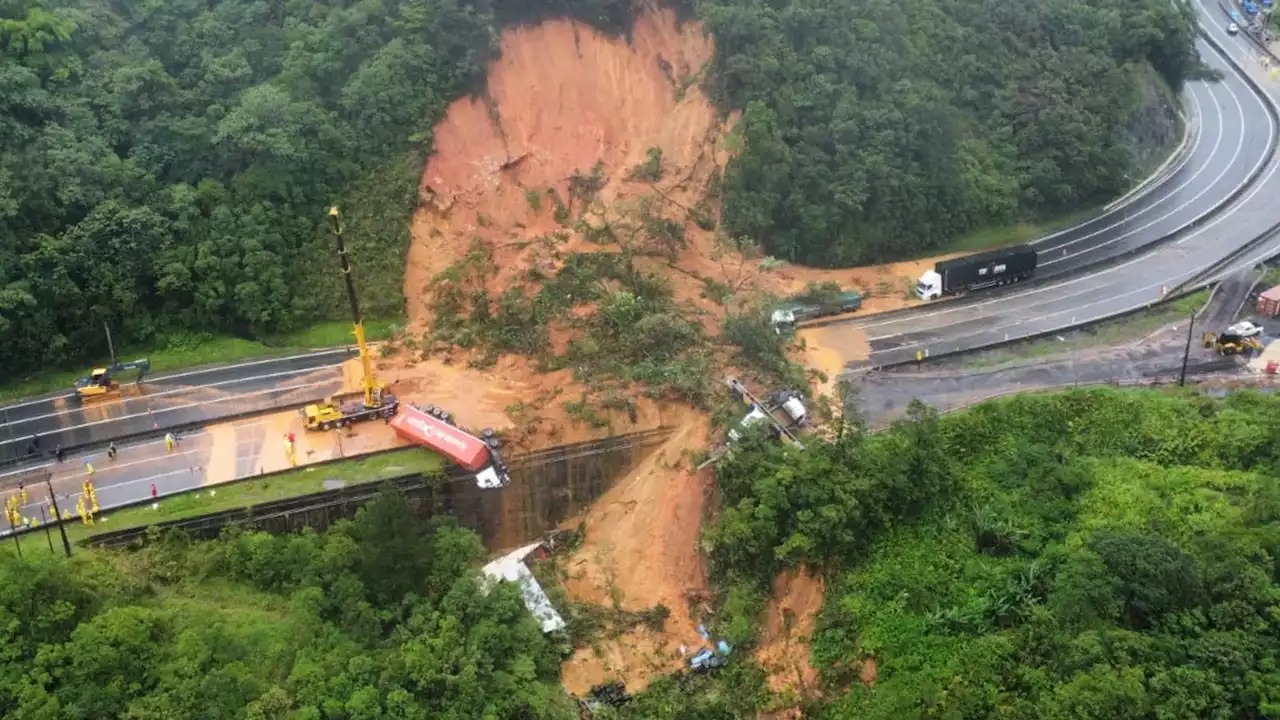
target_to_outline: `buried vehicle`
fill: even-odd
[[[433,406],[424,408],[411,404],[402,404],[399,413],[389,421],[389,425],[402,437],[427,447],[454,461],[458,466],[475,473],[476,483],[482,488],[501,488],[509,481],[508,471],[498,452],[501,443],[491,430],[485,430],[481,437],[477,437],[455,426],[449,414]]]
[[[1261,338],[1263,330],[1260,326],[1246,320],[1231,325],[1220,334],[1209,332],[1204,333],[1202,343],[1205,348],[1212,349],[1224,356],[1237,355],[1253,355],[1261,352],[1264,348]]]
[[[793,300],[773,307],[769,315],[770,322],[776,334],[783,335],[794,333],[800,323],[824,317],[854,312],[861,307],[863,298],[861,294],[855,291],[842,291],[831,296],[814,300]]]

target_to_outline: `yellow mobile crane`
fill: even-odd
[[[371,357],[366,343],[361,313],[343,238],[341,217],[337,206],[329,210],[329,222],[336,241],[340,263],[353,315],[354,331],[362,366],[363,396],[359,401],[343,402],[340,396],[332,396],[321,402],[308,405],[302,410],[307,430],[326,430],[376,418],[389,418],[396,415],[400,400],[375,379]]]

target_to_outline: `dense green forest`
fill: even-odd
[[[71,718],[311,720],[530,718],[577,718],[574,702],[558,684],[559,655],[525,608],[515,585],[501,584],[484,593],[475,564],[484,552],[475,533],[446,525],[419,527],[401,498],[387,494],[327,533],[276,537],[258,533],[234,534],[217,541],[193,544],[172,536],[137,553],[80,553],[70,561],[21,562],[8,553],[0,567],[0,625],[4,650],[0,665],[0,715],[17,720]]]
[[[0,364],[12,373],[105,355],[104,321],[123,344],[180,347],[209,332],[260,338],[342,314],[342,296],[322,222],[326,205],[339,202],[347,211],[357,275],[369,315],[396,316],[403,312],[402,270],[418,176],[432,143],[431,129],[452,99],[483,88],[484,64],[496,54],[498,31],[507,24],[569,14],[610,32],[625,32],[634,9],[630,0],[233,0],[114,3],[103,0],[0,0],[0,338]],[[816,263],[852,263],[918,252],[980,225],[1071,209],[1120,189],[1131,164],[1119,132],[1137,102],[1140,69],[1153,66],[1173,89],[1181,86],[1193,62],[1190,17],[1164,0],[1039,0],[824,1],[676,0],[683,17],[703,16],[719,45],[707,85],[724,108],[745,108],[743,153],[726,177],[725,219],[731,231],[758,239],[780,256]]]
[[[659,677],[628,705],[600,713],[601,719],[731,720],[791,702],[768,693],[763,670],[750,661],[765,593],[778,570],[803,565],[827,578],[827,600],[811,640],[811,660],[821,673],[823,697],[808,701],[806,717],[1095,719],[1262,718],[1280,715],[1280,398],[1243,392],[1219,401],[1191,394],[1101,390],[1009,399],[941,419],[922,405],[885,433],[869,437],[853,418],[799,452],[755,437],[723,459],[716,470],[721,509],[703,530],[719,605],[712,630],[736,645],[728,667],[713,675]],[[0,619],[5,649],[0,667],[0,714],[20,720],[72,717],[175,718],[574,718],[578,711],[557,681],[560,657],[509,585],[482,592],[475,566],[484,552],[475,534],[448,524],[419,525],[402,499],[388,493],[327,533],[282,537],[240,532],[203,544],[170,535],[135,553],[81,552],[70,561],[31,551],[23,562],[4,549],[0,570]],[[870,689],[857,681],[861,663],[876,661],[878,678]]]
[[[403,313],[403,260],[418,178],[431,144],[431,129],[452,99],[483,88],[485,63],[496,53],[498,28],[508,23],[570,13],[613,32],[625,29],[630,5],[616,0],[560,0],[552,2],[421,0],[243,0],[116,3],[103,0],[0,0],[0,338],[0,365],[11,372],[105,355],[104,321],[123,343],[182,344],[195,332],[266,336],[345,311],[332,248],[322,223],[327,205],[342,204],[353,236],[352,251],[367,314],[387,316]]]
[[[828,596],[812,640],[811,658],[821,672],[828,702],[810,707],[813,718],[904,718],[908,717],[1098,719],[1259,718],[1280,716],[1280,444],[1280,398],[1245,392],[1221,400],[1156,392],[1098,390],[1010,399],[941,419],[920,405],[890,432],[868,438],[855,422],[845,423],[832,441],[811,443],[803,453],[762,442],[721,462],[716,473],[723,511],[705,531],[714,576],[726,590],[721,630],[740,643],[751,643],[763,594],[776,571],[803,564],[828,577]],[[723,687],[720,704],[668,692],[664,708],[691,710],[685,717],[725,717]],[[859,666],[874,657],[879,674],[873,689],[857,683]],[[755,680],[738,677],[750,697]]]
[[[728,171],[723,219],[734,233],[759,238],[774,255],[812,265],[849,265],[898,259],[935,248],[973,229],[1077,210],[1121,193],[1136,168],[1123,128],[1146,117],[1138,111],[1152,67],[1172,90],[1179,91],[1196,65],[1193,13],[1186,5],[1168,0],[917,0],[796,0],[780,3],[757,0],[705,0],[701,8],[718,46],[709,86],[722,107],[743,108],[744,151]]]

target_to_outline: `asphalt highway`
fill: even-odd
[[[849,369],[913,360],[917,352],[938,354],[979,347],[1113,315],[1157,301],[1163,291],[1194,278],[1280,221],[1280,210],[1267,206],[1270,198],[1280,196],[1280,158],[1265,159],[1277,135],[1277,123],[1253,89],[1206,42],[1199,45],[1206,64],[1224,71],[1222,83],[1190,83],[1185,94],[1190,126],[1189,148],[1146,192],[1119,202],[1102,215],[1036,242],[1044,271],[1035,284],[993,291],[907,313],[858,317],[831,326],[829,330],[857,329],[869,337],[871,357]],[[334,391],[342,381],[336,366],[347,357],[345,350],[150,378],[140,395],[78,408],[61,396],[0,407],[0,461],[24,450],[32,433],[42,433],[41,448],[91,441],[188,422],[211,421],[250,409],[264,409],[293,398],[312,399]],[[158,439],[122,446],[118,458],[109,462],[101,450],[90,453],[100,505],[109,507],[147,497],[154,482],[160,495],[253,474],[279,453],[279,429],[253,420],[213,426],[187,435],[171,454]],[[89,475],[81,455],[62,462],[40,461],[15,470],[0,470],[0,487],[11,491],[19,478],[26,478],[35,503],[44,498],[31,479],[53,472],[55,491],[73,507],[82,480]],[[1203,27],[1261,84],[1280,98],[1280,85],[1265,78],[1245,40],[1226,36],[1219,11],[1201,9]],[[1092,275],[1052,276],[1110,258],[1115,263]],[[1158,241],[1198,220],[1202,224],[1163,244]],[[1241,197],[1214,215],[1215,207],[1237,192]],[[1149,246],[1155,249],[1120,261],[1116,257]],[[1280,251],[1280,237],[1268,245],[1256,253]]]
[[[0,407],[0,462],[28,457],[32,436],[39,436],[39,456],[48,457],[58,445],[73,447],[146,431],[223,418],[245,412],[268,409],[325,396],[342,388],[341,363],[351,356],[346,348],[150,377],[141,385],[123,384],[120,396],[84,402],[70,398],[71,392]]]
[[[249,421],[235,425],[233,444],[215,442],[215,436],[207,430],[195,431],[181,436],[178,444],[170,453],[163,439],[146,441],[121,446],[114,461],[101,451],[68,455],[62,463],[52,462],[0,473],[0,485],[6,496],[15,495],[20,481],[25,483],[29,501],[22,514],[28,518],[52,518],[53,514],[44,480],[47,474],[61,510],[74,512],[85,480],[92,478],[100,506],[107,509],[148,497],[154,484],[158,498],[211,484],[211,467],[222,461],[232,463],[236,478],[259,474],[263,452],[269,439],[263,422]],[[215,450],[229,456],[221,459],[214,458]]]
[[[299,466],[385,448],[392,431],[381,423],[367,423],[349,432],[305,432],[301,416],[295,411],[281,411],[243,419],[213,423],[204,428],[177,434],[177,445],[170,449],[163,438],[120,443],[114,460],[102,449],[68,453],[62,462],[50,460],[0,471],[0,496],[20,496],[19,485],[25,485],[29,501],[22,514],[28,519],[52,518],[46,483],[47,477],[62,510],[74,512],[85,480],[92,479],[102,512],[98,525],[110,530],[111,509],[136,502],[154,496],[163,504],[170,495],[203,488],[215,492],[219,484],[289,469],[292,465],[285,448],[285,437],[291,433],[295,439],[295,456]],[[321,468],[311,467],[303,469],[328,480]],[[9,526],[0,527],[0,537],[8,533]]]
[[[1255,169],[1262,174],[1239,198],[1207,221],[1146,253],[1123,260],[1092,274],[977,293],[968,298],[942,302],[915,312],[856,318],[828,329],[856,328],[865,334],[870,346],[869,358],[845,365],[848,370],[910,362],[920,354],[927,356],[963,351],[1043,333],[1137,309],[1161,299],[1166,291],[1197,278],[1204,270],[1242,248],[1280,222],[1280,211],[1268,202],[1280,194],[1280,158],[1265,159],[1277,132],[1276,122],[1254,92],[1208,43],[1200,42],[1200,53],[1207,64],[1224,72],[1219,95],[1237,98],[1244,113],[1236,143],[1244,142],[1237,162],[1245,167],[1244,172],[1231,171],[1239,187]],[[1220,10],[1200,7],[1203,28],[1273,97],[1280,97],[1280,85],[1266,77],[1256,62],[1256,53],[1243,38],[1228,36],[1218,21]],[[1215,189],[1200,196],[1208,213],[1212,194],[1219,200],[1233,191],[1229,183],[1218,183]],[[1206,130],[1213,115],[1204,114],[1200,119]],[[1120,238],[1113,245],[1129,242]]]
[[[1189,84],[1184,95],[1190,137],[1186,150],[1147,191],[1112,205],[1106,212],[1077,225],[1031,242],[1038,252],[1038,275],[1041,279],[1074,271],[1136,251],[1165,239],[1212,213],[1219,204],[1246,181],[1258,165],[1249,161],[1259,147],[1267,146],[1267,124],[1251,123],[1266,112],[1257,96],[1241,83],[1193,83]],[[1202,55],[1211,53],[1202,43]]]

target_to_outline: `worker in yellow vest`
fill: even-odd
[[[90,505],[94,513],[97,513],[100,509],[96,496],[96,492],[92,482],[86,479],[82,485],[82,490]]]

